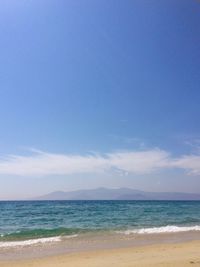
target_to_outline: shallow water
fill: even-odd
[[[80,235],[92,233],[93,234],[113,234],[113,233],[126,235],[179,232],[200,231],[200,201],[20,201],[14,202],[0,202],[0,247],[31,244],[49,242],[56,242],[62,239],[61,237],[73,237]]]

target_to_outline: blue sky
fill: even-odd
[[[72,190],[82,188],[92,188],[100,186],[137,188],[152,191],[177,191],[200,192],[200,107],[200,48],[200,2],[193,0],[145,0],[123,1],[115,0],[87,1],[43,0],[33,1],[1,0],[0,5],[0,121],[0,198],[22,198],[45,193],[56,190]]]

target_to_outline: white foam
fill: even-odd
[[[44,238],[35,239],[20,241],[12,241],[0,242],[0,248],[7,247],[13,247],[24,246],[28,246],[37,244],[42,243],[40,244],[44,243],[55,242],[61,241],[61,239],[58,235],[58,237],[54,237]]]
[[[21,247],[34,245],[39,244],[49,243],[62,241],[61,240],[61,236],[55,236],[57,237],[52,237],[44,238],[34,239],[19,241],[5,241],[0,242],[0,248],[19,247],[19,246]],[[77,236],[78,235],[72,235],[68,236],[65,236],[65,238],[73,238]]]
[[[147,228],[135,229],[123,231],[118,231],[118,233],[127,234],[125,235],[136,234],[151,234],[168,233],[186,232],[188,231],[200,231],[200,226],[196,225],[197,226],[189,226],[185,227],[177,226],[172,226],[168,225],[170,226],[157,227]]]

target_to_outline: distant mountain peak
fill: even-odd
[[[95,189],[81,190],[73,191],[69,192],[59,191],[55,191],[45,195],[36,198],[33,200],[200,200],[200,194],[187,193],[177,192],[147,192],[139,190],[137,190],[129,188],[122,188],[114,189],[102,187],[100,187]]]

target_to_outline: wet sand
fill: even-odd
[[[200,266],[200,241],[190,241],[190,242],[166,244],[162,244],[150,245],[135,247],[108,249],[107,250],[103,249],[70,253],[31,259],[5,260],[0,260],[0,266],[3,267],[50,267],[54,266],[58,267],[62,267],[66,266],[71,267],[108,267],[112,266],[119,267],[155,266],[153,267],[162,266],[173,266],[177,267],[196,266]]]

